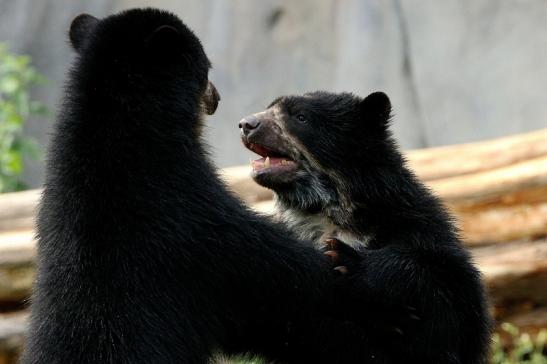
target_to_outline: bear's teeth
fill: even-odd
[[[265,161],[264,162],[264,167],[268,168],[269,166],[270,168],[270,161],[269,157],[266,157]]]

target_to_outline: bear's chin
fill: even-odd
[[[253,164],[253,169],[251,176],[255,182],[264,187],[274,190],[283,189],[289,187],[294,184],[297,179],[299,169],[297,163],[293,163],[289,165],[272,165],[258,169]]]

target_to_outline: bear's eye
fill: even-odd
[[[296,117],[299,122],[305,123],[307,121],[306,117],[302,114],[298,114]]]

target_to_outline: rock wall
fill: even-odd
[[[50,80],[49,84],[36,90],[35,96],[55,110],[62,90],[64,73],[72,58],[66,39],[66,32],[72,18],[82,11],[101,16],[123,9],[138,6],[153,6],[168,9],[178,14],[201,38],[214,65],[211,77],[222,95],[222,101],[216,115],[211,118],[207,131],[213,154],[219,166],[246,163],[250,154],[239,145],[237,123],[241,117],[264,107],[277,95],[319,89],[352,91],[363,96],[374,90],[385,90],[393,100],[395,116],[394,131],[406,149],[472,141],[536,129],[547,126],[547,104],[545,96],[547,81],[547,5],[544,0],[503,1],[495,0],[369,0],[158,0],[154,1],[132,0],[0,0],[0,41],[7,41],[14,51],[32,55],[37,68]],[[45,145],[52,120],[34,119],[27,126],[29,132]],[[41,183],[42,163],[31,162],[26,177],[33,186]]]

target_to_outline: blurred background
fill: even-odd
[[[113,0],[0,0],[0,41],[7,43],[11,52],[30,55],[35,68],[48,79],[46,84],[32,89],[32,96],[46,105],[53,114],[60,98],[65,73],[73,55],[67,43],[67,29],[75,15],[84,12],[100,17],[131,7],[153,6],[171,10],[180,16],[200,37],[214,66],[211,77],[221,94],[222,102],[215,116],[210,119],[208,134],[219,167],[247,163],[249,154],[238,143],[237,123],[244,115],[261,110],[278,95],[321,89],[352,92],[364,96],[375,90],[383,90],[391,97],[396,116],[394,128],[404,148],[417,148],[479,140],[531,130],[547,125],[547,99],[545,93],[547,78],[547,3],[543,0],[506,1],[494,0],[388,0],[380,1],[358,0],[279,0],[269,1],[247,0],[159,0],[155,1]],[[25,132],[38,140],[40,145],[45,145],[53,118],[32,118],[25,125]],[[32,186],[39,186],[42,176],[42,163],[30,160],[25,167],[24,180]]]
[[[547,2],[543,0],[301,0],[297,1],[281,0],[0,0],[0,192],[27,191],[0,195],[0,364],[11,363],[20,348],[26,315],[24,301],[29,293],[34,270],[33,214],[43,176],[43,157],[62,92],[65,73],[74,56],[67,42],[67,31],[72,18],[85,11],[99,18],[126,8],[152,6],[169,10],[180,16],[199,36],[214,66],[210,76],[223,98],[217,111],[209,120],[206,132],[218,167],[246,165],[251,154],[240,145],[237,124],[244,115],[261,110],[277,96],[316,90],[349,91],[363,96],[380,89],[391,97],[395,113],[394,130],[410,161],[419,176],[442,197],[460,221],[466,241],[485,276],[494,312],[501,328],[492,359],[494,363],[547,363],[542,353],[547,335],[540,330],[547,326],[547,106]],[[232,167],[223,171],[230,185],[247,203],[268,212],[272,195],[253,184],[247,177],[249,167]]]

